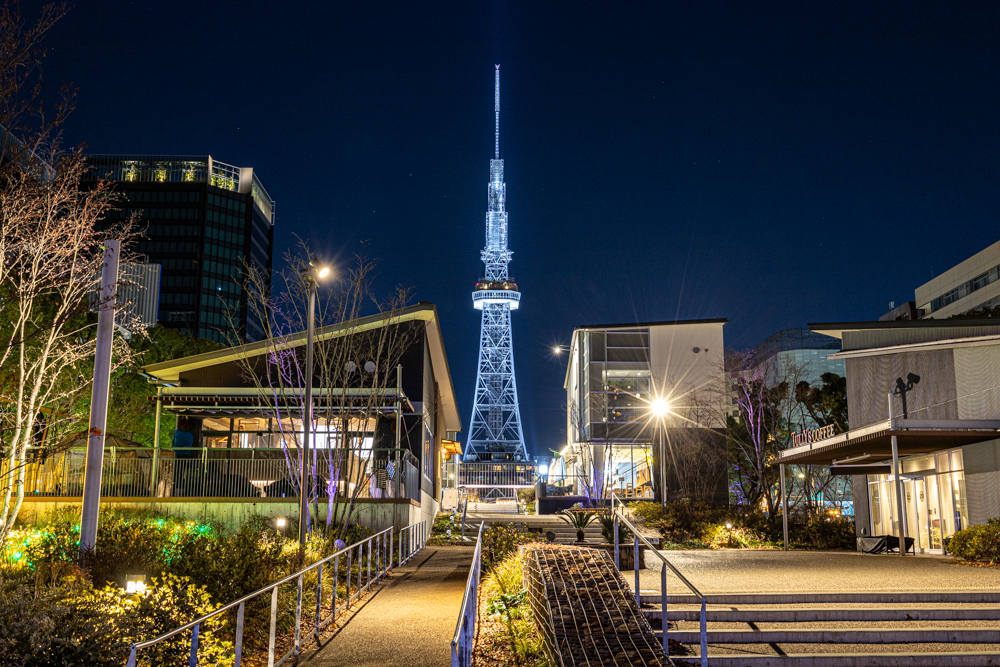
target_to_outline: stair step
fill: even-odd
[[[791,622],[862,621],[901,621],[1000,620],[1000,608],[871,608],[843,607],[841,608],[745,609],[735,610],[710,609],[706,611],[707,622]],[[668,607],[668,621],[700,621],[700,609],[672,609]],[[657,608],[643,608],[642,613],[647,619],[661,619],[661,610]]]
[[[828,654],[787,654],[783,656],[742,654],[736,655],[717,655],[709,654],[709,660],[712,667],[995,667],[1000,665],[1000,659],[996,652],[968,652],[966,653],[850,653]],[[675,660],[696,664],[698,658],[690,656],[671,656]]]
[[[887,592],[853,593],[826,593],[820,592],[806,593],[742,594],[705,594],[705,600],[709,605],[798,604],[851,604],[866,603],[889,604],[926,603],[980,603],[995,604],[1000,603],[1000,591],[938,591],[936,592]],[[700,604],[702,600],[691,594],[668,594],[668,605],[679,604]],[[660,591],[640,590],[640,598],[642,602],[660,604]],[[630,581],[630,575],[623,575]]]
[[[710,644],[716,644],[821,643],[866,644],[963,643],[990,644],[1000,640],[1000,631],[995,628],[926,628],[844,629],[830,628],[826,629],[752,630],[707,630],[707,639]],[[684,644],[695,644],[700,642],[700,632],[696,630],[669,631],[669,638]],[[656,632],[657,636],[662,636],[662,630]]]

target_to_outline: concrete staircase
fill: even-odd
[[[1000,591],[962,592],[918,593],[707,594],[707,628],[709,665],[716,667],[1000,667]],[[683,645],[683,654],[671,648],[671,658],[678,664],[699,664],[700,636],[700,602],[692,595],[677,595],[668,597],[669,638]],[[659,592],[642,591],[642,611],[662,638],[662,619]]]
[[[466,535],[470,534],[469,526],[478,526],[481,521],[485,521],[489,523],[511,523],[519,525],[527,524],[532,531],[541,533],[544,539],[545,533],[552,531],[555,535],[555,542],[565,544],[576,543],[576,534],[575,529],[558,517],[553,515],[531,515],[504,513],[473,512],[473,503],[470,503],[469,509],[466,519],[467,524]],[[587,543],[596,544],[604,542],[599,521],[595,520],[586,528],[585,537]]]

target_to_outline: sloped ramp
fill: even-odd
[[[670,663],[650,625],[637,606],[634,595],[615,567],[612,557],[605,550],[554,545],[544,546],[527,546],[523,576],[534,618],[550,664],[554,667],[589,667],[666,666]]]

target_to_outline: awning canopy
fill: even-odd
[[[1000,420],[926,420],[898,419],[892,424],[887,420],[811,443],[781,451],[775,464],[816,464],[827,465],[872,463],[892,458],[891,438],[896,435],[898,452],[900,456],[926,453],[1000,438]]]
[[[164,409],[179,415],[193,415],[233,414],[273,416],[276,407],[283,409],[301,409],[303,402],[303,391],[298,389],[271,389],[216,387],[163,387],[159,397],[153,396],[150,400],[162,400]],[[380,389],[350,388],[313,388],[314,411],[321,416],[328,414],[349,415],[354,411],[395,413],[397,403],[397,388]],[[399,393],[399,401],[404,412],[414,412],[414,407],[405,393]]]

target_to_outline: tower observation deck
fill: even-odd
[[[505,209],[505,185],[503,177],[503,162],[499,154],[499,64],[495,73],[495,154],[490,163],[490,179],[488,187],[488,210],[486,216],[486,244],[480,255],[485,265],[485,276],[477,282],[473,297],[474,308],[482,311],[480,347],[472,420],[465,455],[465,461],[488,461],[495,460],[528,461],[520,419],[513,359],[510,315],[520,304],[520,293],[516,282],[508,276],[508,267],[512,254],[508,247],[508,218]]]

